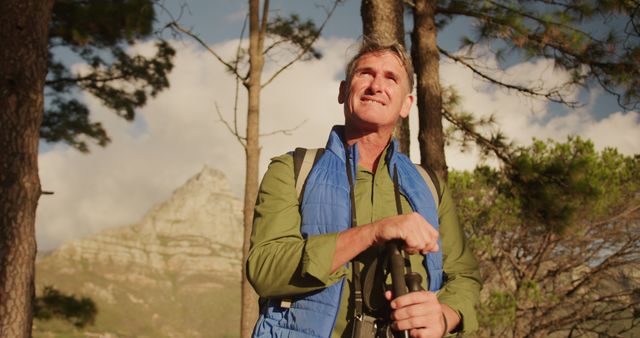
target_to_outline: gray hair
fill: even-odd
[[[413,91],[414,79],[413,75],[414,71],[411,59],[407,53],[403,45],[397,42],[389,43],[381,43],[375,40],[368,39],[364,39],[361,44],[358,53],[353,57],[350,60],[346,67],[345,73],[346,75],[346,82],[350,83],[357,61],[366,54],[388,52],[395,54],[399,59],[406,72],[409,88],[409,92]]]

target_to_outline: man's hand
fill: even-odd
[[[445,321],[443,317],[443,311],[450,310],[446,305],[441,305],[436,297],[435,293],[427,291],[412,292],[392,300],[391,305],[392,310],[391,319],[393,320],[392,327],[395,330],[409,330],[410,337],[431,338],[438,338],[442,337],[445,330]],[[384,294],[388,301],[392,299],[392,293],[388,291]]]
[[[409,254],[436,252],[438,251],[438,233],[433,226],[426,221],[420,214],[413,212],[413,213],[389,217],[367,224],[350,228],[339,233],[337,239],[335,252],[332,264],[331,272],[335,272],[338,268],[348,262],[362,252],[373,245],[382,245],[388,241],[398,239],[404,242],[404,250]]]
[[[414,213],[389,217],[371,224],[374,228],[374,244],[383,244],[390,240],[398,239],[404,242],[404,250],[409,254],[436,252],[438,251],[438,231],[422,217],[419,213],[413,212]]]

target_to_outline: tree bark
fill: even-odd
[[[435,1],[416,0],[414,10],[414,27],[412,37],[412,58],[417,76],[417,104],[419,112],[419,133],[418,138],[420,145],[421,164],[430,166],[445,182],[447,178],[447,168],[444,151],[444,137],[442,123],[442,102],[439,72],[439,54],[437,46],[437,30],[435,24]]]
[[[259,134],[259,123],[261,78],[264,62],[263,52],[268,14],[269,0],[264,1],[262,16],[262,25],[260,21],[259,0],[249,0],[249,23],[250,27],[249,46],[249,77],[245,83],[248,93],[247,130],[246,134],[247,140],[245,148],[246,162],[246,168],[244,202],[244,224],[242,292],[241,337],[250,337],[258,314],[258,297],[246,277],[246,261],[248,257],[254,210],[259,184],[259,161],[260,157]]]
[[[38,174],[38,155],[39,131],[44,109],[44,82],[47,71],[48,43],[48,25],[53,2],[40,0],[5,0],[0,3],[0,76],[0,338],[30,337],[33,317],[34,279],[36,249],[35,234],[35,214],[41,190]]]
[[[386,44],[397,42],[405,46],[404,39],[405,32],[403,16],[404,10],[402,1],[392,0],[362,0],[361,5],[361,14],[363,25],[363,33],[364,39],[374,40]],[[398,121],[395,129],[394,136],[399,142],[400,151],[409,155],[410,142],[409,117]]]

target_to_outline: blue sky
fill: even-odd
[[[164,7],[175,17],[180,16],[180,21],[186,27],[191,28],[206,42],[211,44],[238,38],[248,7],[247,1],[229,0],[184,0],[167,2]],[[329,21],[322,34],[326,38],[345,38],[356,39],[361,36],[362,30],[360,15],[360,0],[343,0]],[[294,13],[298,14],[304,19],[310,19],[319,24],[324,20],[326,11],[330,8],[333,2],[329,0],[304,0],[300,1],[282,0],[270,1],[270,16],[284,16]],[[450,51],[456,51],[460,46],[460,39],[470,31],[471,20],[465,18],[457,18],[444,29],[438,33],[438,45]],[[604,94],[598,96],[593,104],[592,112],[597,119],[601,119],[619,110],[615,97]],[[559,115],[570,114],[570,110],[561,105],[551,105],[552,115]],[[171,17],[165,11],[159,10],[158,27],[162,27]],[[591,90],[585,88],[580,95],[581,102],[588,102]],[[405,12],[407,35],[413,24],[411,15]],[[591,30],[599,31],[600,25],[592,24]],[[506,64],[515,62],[516,58],[511,58]],[[615,22],[608,22],[607,26],[615,26]],[[408,35],[406,41],[410,46],[411,40]]]
[[[150,207],[168,198],[171,192],[206,166],[222,170],[229,178],[234,195],[241,197],[244,174],[244,157],[242,148],[219,120],[214,107],[218,105],[225,119],[231,120],[233,115],[234,80],[213,57],[188,38],[171,41],[178,51],[170,78],[171,87],[141,109],[133,124],[120,119],[89,95],[81,97],[91,109],[93,119],[103,124],[114,141],[105,148],[92,147],[91,154],[82,154],[61,144],[48,145],[39,157],[42,188],[56,193],[41,197],[36,223],[39,249],[49,250],[71,239],[87,236],[106,228],[130,224],[140,219]],[[322,147],[331,126],[342,122],[342,109],[337,102],[337,90],[344,66],[361,32],[359,1],[347,0],[335,13],[316,47],[325,55],[321,60],[298,63],[286,71],[263,91],[261,105],[261,131],[266,132],[303,125],[289,136],[280,134],[262,139],[261,171],[267,170],[268,159],[300,146],[307,147]],[[598,149],[616,147],[625,154],[640,154],[640,120],[638,112],[622,112],[609,98],[602,99],[602,90],[595,88],[587,94],[575,91],[568,94],[586,97],[584,108],[569,110],[538,100],[531,100],[511,92],[489,86],[464,67],[442,60],[440,72],[443,85],[452,86],[463,96],[463,108],[480,116],[494,115],[505,134],[520,145],[529,144],[533,138],[564,140],[572,134],[592,139]],[[247,2],[226,0],[206,1],[188,1],[189,9],[182,17],[182,23],[202,36],[209,46],[227,58],[234,54]],[[555,70],[549,59],[528,62],[513,62],[502,76],[507,80],[528,83],[542,79],[550,83],[566,80],[568,74]],[[319,1],[281,1],[272,1],[273,11],[285,5],[288,11],[298,12],[302,18],[322,19],[324,10],[315,6]],[[464,152],[454,145],[447,148],[448,166],[457,169],[472,169],[479,159],[474,147]],[[469,24],[459,20],[439,36],[440,43],[455,52],[460,31]],[[478,57],[486,64],[494,66],[498,63],[488,48],[478,48]],[[132,48],[132,52],[153,54],[153,43],[144,42]],[[243,129],[244,91],[241,87],[238,121]],[[414,106],[410,118],[415,136],[417,111]],[[412,136],[412,158],[417,161],[417,141]],[[264,74],[271,74],[278,66],[268,63]],[[177,13],[176,6],[169,9]],[[82,70],[81,64],[74,69]]]
[[[180,1],[167,2],[165,6],[174,16],[179,16],[180,8],[184,9],[181,21],[186,27],[190,27],[204,38],[207,43],[216,43],[232,39],[238,38],[244,18],[248,9],[248,1],[226,0],[209,1],[203,0],[184,1],[184,8]],[[340,5],[322,35],[326,37],[344,37],[355,38],[361,33],[361,24],[359,18],[359,1],[353,0],[347,0]],[[303,18],[309,18],[318,23],[325,17],[324,12],[333,3],[327,0],[317,1],[308,0],[296,1],[275,0],[270,2],[270,16],[285,15],[292,13],[297,13]],[[168,18],[160,10],[158,20],[160,24]]]

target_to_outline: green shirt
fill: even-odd
[[[256,203],[251,241],[251,247],[247,263],[247,277],[260,297],[286,297],[320,289],[347,278],[343,291],[340,309],[332,337],[350,336],[354,305],[351,293],[351,265],[344,266],[331,273],[331,267],[336,245],[337,233],[312,236],[305,240],[300,233],[300,222],[299,203],[295,187],[292,155],[286,154],[273,159],[262,181]],[[467,332],[475,330],[478,324],[474,307],[478,299],[482,283],[477,262],[467,244],[462,228],[459,224],[451,194],[442,183],[443,195],[438,211],[443,252],[443,262],[447,280],[437,295],[440,302],[453,308],[462,318],[461,330]],[[397,214],[392,180],[383,154],[380,160],[375,174],[359,166],[356,177],[355,192],[357,224],[362,225]],[[412,270],[422,275],[424,289],[427,284],[422,255],[412,255],[410,259]],[[355,259],[361,264],[361,270],[365,269],[381,247],[371,247]],[[381,291],[372,293],[371,304],[381,304],[385,302]],[[411,207],[403,196],[402,201],[404,214],[411,212]]]

